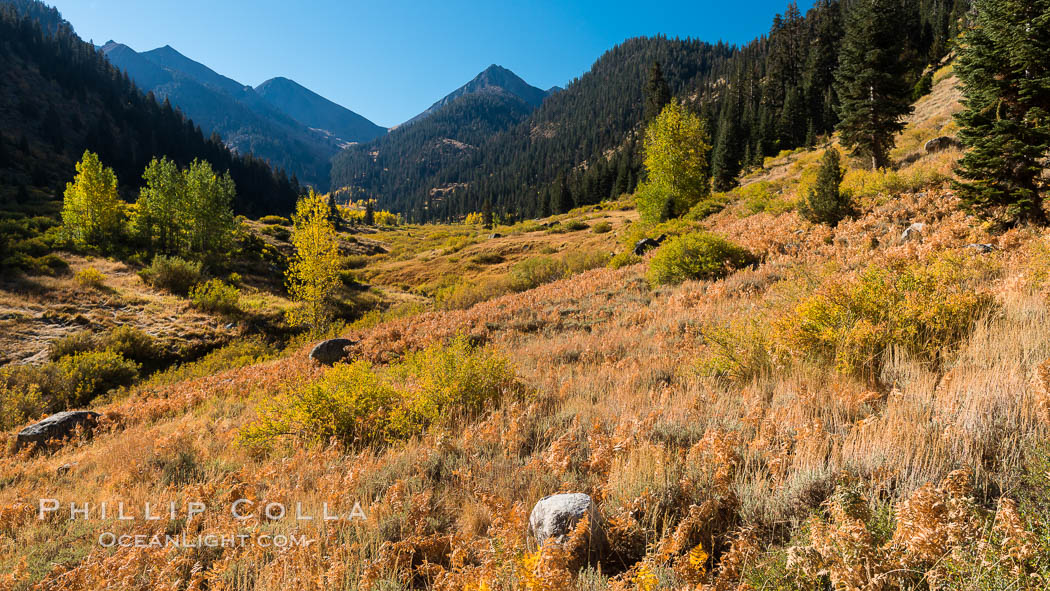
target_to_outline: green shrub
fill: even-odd
[[[594,224],[591,229],[593,233],[598,234],[609,233],[612,229],[612,224],[607,221],[602,221]]]
[[[510,269],[510,277],[512,288],[517,291],[524,291],[565,277],[568,271],[564,262],[553,257],[545,256],[528,258],[517,263]]]
[[[482,252],[472,257],[470,260],[476,264],[487,265],[498,264],[504,262],[504,257],[498,253],[494,252]]]
[[[562,226],[566,232],[572,232],[584,230],[589,227],[587,223],[577,220],[573,220],[566,223]]]
[[[290,220],[286,217],[275,215],[267,215],[259,218],[259,222],[263,224],[269,225],[290,226],[291,224]]]
[[[189,295],[192,303],[195,308],[206,312],[227,315],[231,315],[239,312],[240,293],[238,289],[218,279],[212,279],[194,286]]]
[[[92,267],[88,267],[76,272],[73,280],[81,286],[86,288],[99,289],[103,287],[105,282],[106,276],[96,268]]]
[[[131,385],[138,377],[138,365],[113,351],[92,351],[72,355],[61,359],[56,364],[63,387],[60,391],[55,392],[56,401],[61,408],[73,408],[87,404],[99,396],[115,388]]]
[[[780,214],[792,210],[796,204],[794,200],[785,198],[782,194],[779,186],[767,181],[761,181],[738,188],[731,192],[730,196],[737,198],[741,204],[741,212],[744,216],[762,213]]]
[[[155,362],[160,353],[159,349],[153,337],[138,328],[127,325],[122,325],[107,332],[100,338],[98,344],[100,349],[114,352],[130,360],[143,365],[147,365]]]
[[[83,330],[55,340],[50,343],[49,348],[49,358],[54,361],[69,356],[89,351],[94,351],[98,349],[98,343],[93,333],[88,330]]]
[[[627,266],[639,263],[644,259],[640,256],[636,255],[632,250],[626,250],[612,257],[608,262],[608,266],[613,269],[618,269]]]
[[[643,183],[638,186],[635,194],[636,206],[642,220],[651,223],[657,223],[678,217],[686,212],[693,205],[682,199],[676,199],[670,190],[663,186],[649,183]]]
[[[391,368],[391,375],[398,384],[407,389],[404,410],[396,419],[401,422],[397,430],[403,438],[421,432],[432,424],[447,424],[457,419],[476,417],[489,406],[500,401],[504,394],[519,390],[514,370],[509,360],[492,349],[470,345],[468,338],[460,336],[445,345],[434,345],[410,355],[401,363]]]
[[[367,362],[357,361],[347,365],[339,365],[329,370],[321,380],[301,388],[280,404],[264,409],[258,421],[252,424],[242,432],[243,441],[250,444],[263,444],[283,434],[295,434],[322,442],[334,438],[346,445],[367,445],[392,439],[394,434],[391,416],[400,403],[400,393],[382,380]]]
[[[81,353],[90,352],[110,351],[141,364],[147,364],[156,360],[159,352],[153,338],[142,330],[128,325],[123,325],[98,336],[87,329],[53,341],[49,347],[49,358],[54,361]]]
[[[893,346],[927,361],[937,362],[969,333],[975,320],[995,307],[993,296],[976,288],[991,271],[988,263],[967,256],[944,255],[925,263],[913,263],[888,267],[871,266],[856,279],[833,279],[815,294],[798,305],[792,314],[776,324],[775,333],[779,346],[788,354],[805,356],[818,361],[832,364],[842,373],[875,376],[881,367],[883,354]]]
[[[262,410],[259,419],[241,432],[241,441],[251,446],[267,445],[281,435],[295,435],[320,443],[335,439],[349,448],[406,439],[423,432],[433,425],[448,425],[456,420],[475,417],[487,408],[500,402],[506,394],[520,392],[513,369],[506,358],[490,349],[473,347],[461,336],[447,345],[436,345],[414,354],[384,370],[362,361],[334,366],[318,381],[300,388]]]
[[[27,257],[22,260],[18,266],[31,275],[37,275],[58,276],[67,273],[70,268],[67,262],[57,255],[53,253],[38,257]]]
[[[193,262],[177,257],[170,257],[163,255],[156,255],[150,266],[139,272],[140,277],[150,286],[166,290],[177,295],[187,295],[192,287],[201,281],[202,275],[202,266],[200,262]]]
[[[697,221],[702,220],[723,210],[730,200],[726,193],[716,193],[699,201],[686,213],[684,217],[689,220]]]
[[[270,236],[278,240],[288,242],[291,236],[291,231],[287,228],[280,226],[266,226],[261,231],[262,234]]]
[[[344,258],[343,268],[352,270],[365,268],[368,263],[368,257],[363,255],[349,255]]]
[[[32,257],[41,257],[47,255],[51,250],[47,244],[39,237],[32,237],[16,242],[14,246],[14,250],[20,251]]]
[[[749,251],[719,236],[706,232],[698,232],[672,238],[655,253],[646,276],[652,285],[673,284],[688,280],[713,279],[724,277],[734,270],[755,263],[756,259]]]

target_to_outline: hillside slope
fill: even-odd
[[[483,157],[481,147],[489,138],[521,121],[533,111],[533,107],[512,94],[491,89],[465,95],[412,124],[400,126],[372,142],[348,147],[332,158],[333,187],[353,187],[372,197],[416,189],[413,181],[419,174],[432,175],[450,167],[467,167],[477,164]],[[455,186],[451,176],[448,183],[438,179],[418,207],[435,207],[431,202],[444,204],[443,193]]]
[[[1039,588],[1050,577],[1050,475],[1046,462],[1050,301],[1050,238],[1042,228],[1023,227],[996,234],[961,211],[948,183],[957,150],[926,154],[922,142],[950,130],[954,78],[942,71],[933,94],[921,100],[898,144],[919,155],[896,171],[873,172],[850,166],[845,182],[857,198],[857,215],[833,228],[808,223],[795,210],[822,150],[785,154],[728,195],[725,209],[702,220],[675,220],[657,227],[621,218],[614,227],[623,250],[645,235],[712,230],[755,253],[759,262],[718,279],[652,287],[646,274],[668,247],[619,269],[601,268],[456,310],[431,310],[348,327],[353,363],[324,368],[309,361],[305,347],[285,357],[174,383],[143,387],[96,408],[105,415],[91,439],[79,438],[48,453],[0,456],[0,515],[4,515],[0,570],[15,589],[40,581],[48,589],[149,588],[176,581],[222,589],[409,588],[673,589],[920,588]],[[371,441],[316,433],[338,417],[312,413],[330,397],[364,406],[386,381],[435,397],[414,399],[426,409],[461,391],[478,396],[499,385],[483,412],[446,408],[430,427],[402,435],[381,410],[351,416],[351,429],[386,428],[390,438]],[[586,528],[578,527],[564,545],[537,552],[528,532],[529,512],[538,499],[556,492],[587,492],[596,502],[610,543],[594,568],[585,568]],[[41,497],[122,501],[141,516],[143,504],[200,500],[208,507],[196,520],[72,521],[59,514],[37,520],[35,500]],[[100,548],[97,536],[105,529],[133,535],[303,535],[314,542],[277,551],[255,544],[218,548]],[[360,501],[367,520],[233,519],[227,506],[238,497],[295,506],[316,517],[324,504],[342,515]],[[280,412],[326,418],[258,445],[247,435]],[[434,249],[406,248],[391,255],[435,266]],[[565,251],[591,249],[580,232],[556,235]],[[493,356],[464,359],[464,341]],[[524,223],[521,235],[551,230]],[[417,229],[406,229],[398,240],[417,239]],[[916,221],[923,230],[901,236]]]
[[[346,143],[368,141],[384,131],[366,119],[286,79],[273,79],[256,89],[226,77],[166,46],[139,53],[125,45],[111,41],[100,49],[115,66],[126,72],[138,86],[163,100],[168,100],[209,133],[218,133],[231,148],[242,154],[250,153],[323,190],[328,187],[329,159]]]
[[[256,155],[304,181],[327,187],[327,160],[338,148],[321,134],[312,133],[290,117],[274,108],[251,89],[216,73],[205,66],[187,58],[168,46],[140,53],[124,45],[110,41],[101,50],[117,68],[126,71],[136,84],[159,99],[169,101],[204,129],[218,134],[226,144],[239,153]]]

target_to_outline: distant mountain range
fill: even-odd
[[[332,174],[333,187],[358,187],[376,197],[383,208],[404,212],[413,220],[441,220],[484,209],[486,202],[496,211],[510,211],[533,217],[552,213],[555,200],[559,207],[589,204],[633,190],[642,172],[638,138],[643,116],[644,88],[654,62],[660,62],[672,96],[699,96],[727,73],[726,66],[737,51],[729,45],[660,37],[630,39],[603,54],[590,69],[563,89],[539,99],[544,90],[532,89],[530,103],[508,92],[474,92],[458,98],[421,120],[400,127],[372,144],[346,149],[333,159]],[[474,133],[464,118],[454,123],[438,115],[472,96],[474,112],[496,112],[509,106],[478,100],[486,96],[511,96],[529,110],[513,109],[506,115],[485,117],[477,128],[486,133]],[[502,68],[491,68],[465,87],[485,88],[488,81],[502,79],[509,87],[511,83]],[[459,151],[437,150],[443,137],[458,141]],[[421,134],[415,127],[425,128],[431,133]]]
[[[371,140],[386,133],[386,129],[286,78],[273,78],[253,88],[222,75],[167,46],[144,52],[137,52],[126,45],[110,41],[100,49],[114,65],[125,72],[143,91],[151,92],[160,100],[169,100],[207,133],[218,133],[226,144],[239,153],[252,153],[302,180],[325,190],[329,183],[330,158],[347,145]]]
[[[229,171],[236,184],[235,212],[254,216],[292,211],[301,189],[285,175],[275,174],[263,160],[234,154],[221,142],[209,137],[175,110],[146,96],[90,44],[80,39],[58,11],[35,0],[0,1],[0,122],[0,201],[6,212],[31,212],[35,215],[55,214],[60,205],[63,186],[73,177],[74,165],[87,149],[93,151],[117,174],[122,195],[132,199],[141,185],[143,170],[153,157],[167,157],[184,166],[196,159],[208,160],[219,171]],[[135,63],[137,75],[155,85],[172,84],[173,74],[143,58]],[[239,104],[230,97],[226,100],[230,109]]]
[[[473,79],[436,102],[423,112],[402,124],[403,125],[415,122],[430,115],[459,98],[469,94],[481,92],[495,92],[509,94],[517,98],[534,108],[539,107],[547,96],[561,89],[556,86],[546,91],[530,85],[510,70],[498,65],[493,64],[480,73]]]
[[[548,91],[531,86],[511,71],[498,65],[491,65],[469,82],[436,102],[425,111],[372,142],[348,147],[332,159],[332,186],[338,188],[353,186],[377,197],[405,194],[419,189],[413,182],[420,176],[429,176],[441,170],[460,170],[474,166],[482,156],[478,148],[496,135],[521,122],[538,108],[557,87]],[[425,202],[444,202],[444,194],[455,191],[458,186],[454,183],[438,183],[427,188]]]

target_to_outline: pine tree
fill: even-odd
[[[551,191],[551,213],[556,214],[565,213],[572,209],[573,205],[572,197],[568,187],[567,179],[565,174],[561,172],[558,176]]]
[[[612,199],[617,199],[621,196],[629,192],[630,175],[629,166],[631,155],[629,154],[630,146],[623,151],[619,153],[616,165],[616,176],[609,198]]]
[[[491,229],[494,224],[492,205],[491,200],[485,200],[482,209],[482,224],[485,229]]]
[[[841,141],[854,155],[869,160],[873,169],[889,166],[889,153],[894,144],[894,136],[904,128],[903,117],[911,112],[911,98],[912,85],[908,79],[908,62],[905,53],[907,39],[898,32],[903,21],[901,0],[857,0],[850,7],[846,20],[846,31],[841,50],[835,88],[840,100],[838,129],[841,133]]]
[[[647,122],[652,120],[661,113],[663,109],[671,100],[671,93],[670,88],[663,76],[662,70],[659,62],[654,62],[650,70],[649,79],[644,89],[644,95],[645,99],[644,108],[644,121]]]
[[[841,190],[841,185],[844,175],[839,152],[834,148],[829,148],[825,152],[821,160],[816,183],[813,188],[809,190],[799,212],[808,220],[814,223],[819,223],[835,226],[843,219],[852,214],[853,210],[850,196]]]
[[[340,259],[338,247],[338,234],[328,216],[328,207],[325,198],[311,190],[308,195],[302,198],[297,205],[291,242],[295,250],[287,270],[286,279],[290,295],[300,305],[288,312],[289,321],[294,325],[311,327],[317,333],[326,327],[331,315],[330,306],[334,291],[338,284],[340,269]]]
[[[956,116],[961,126],[959,137],[968,150],[960,162],[958,173],[963,180],[956,185],[964,204],[971,209],[1009,223],[1024,221],[1044,223],[1048,220],[1042,206],[1050,183],[1045,174],[1050,148],[1050,0],[975,0],[975,26],[965,34],[956,69],[964,85],[964,110]]]
[[[718,136],[712,151],[712,178],[713,186],[716,191],[728,191],[736,185],[736,178],[741,168],[740,155],[738,95],[735,88],[731,88],[728,96],[723,104],[717,127]]]
[[[363,221],[364,224],[368,226],[373,226],[375,222],[374,207],[374,199],[366,199],[365,206],[365,211]]]
[[[837,0],[819,0],[815,6],[809,48],[803,75],[804,92],[809,112],[811,134],[807,130],[807,135],[815,136],[826,134],[833,130],[838,121],[835,111],[838,99],[834,91],[834,76],[838,63],[838,54],[843,32],[841,5]]]
[[[335,200],[334,193],[329,192],[327,198],[328,216],[336,231],[340,230],[342,218],[341,217]]]
[[[85,151],[81,160],[76,165],[76,177],[65,187],[62,215],[64,228],[68,237],[76,244],[97,246],[105,248],[113,245],[117,240],[122,230],[123,206],[117,193],[117,177],[112,169],[104,166],[97,155],[89,151]]]
[[[538,216],[543,218],[548,217],[552,214],[551,209],[551,190],[549,186],[544,188],[539,192],[538,199],[539,201]]]

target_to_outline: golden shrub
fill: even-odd
[[[105,283],[106,277],[101,271],[94,267],[87,267],[77,271],[74,275],[74,281],[81,286],[86,288],[99,289],[103,287]]]
[[[385,369],[377,368],[365,361],[337,365],[317,381],[304,385],[265,408],[256,421],[241,430],[241,441],[252,447],[268,446],[279,436],[294,435],[321,442],[334,438],[346,446],[360,446],[399,440],[421,433],[434,424],[448,424],[456,419],[474,417],[484,409],[521,390],[510,362],[496,351],[471,345],[465,337],[457,337],[446,345],[433,345]]]
[[[964,255],[943,254],[926,263],[910,263],[887,266],[870,266],[857,278],[831,278],[816,293],[799,304],[791,315],[775,324],[774,337],[785,351],[833,363],[839,372],[872,375],[880,369],[883,354],[893,345],[929,361],[936,361],[968,334],[977,318],[995,308],[994,298],[979,286],[980,281],[990,275],[991,269],[983,261]]]

